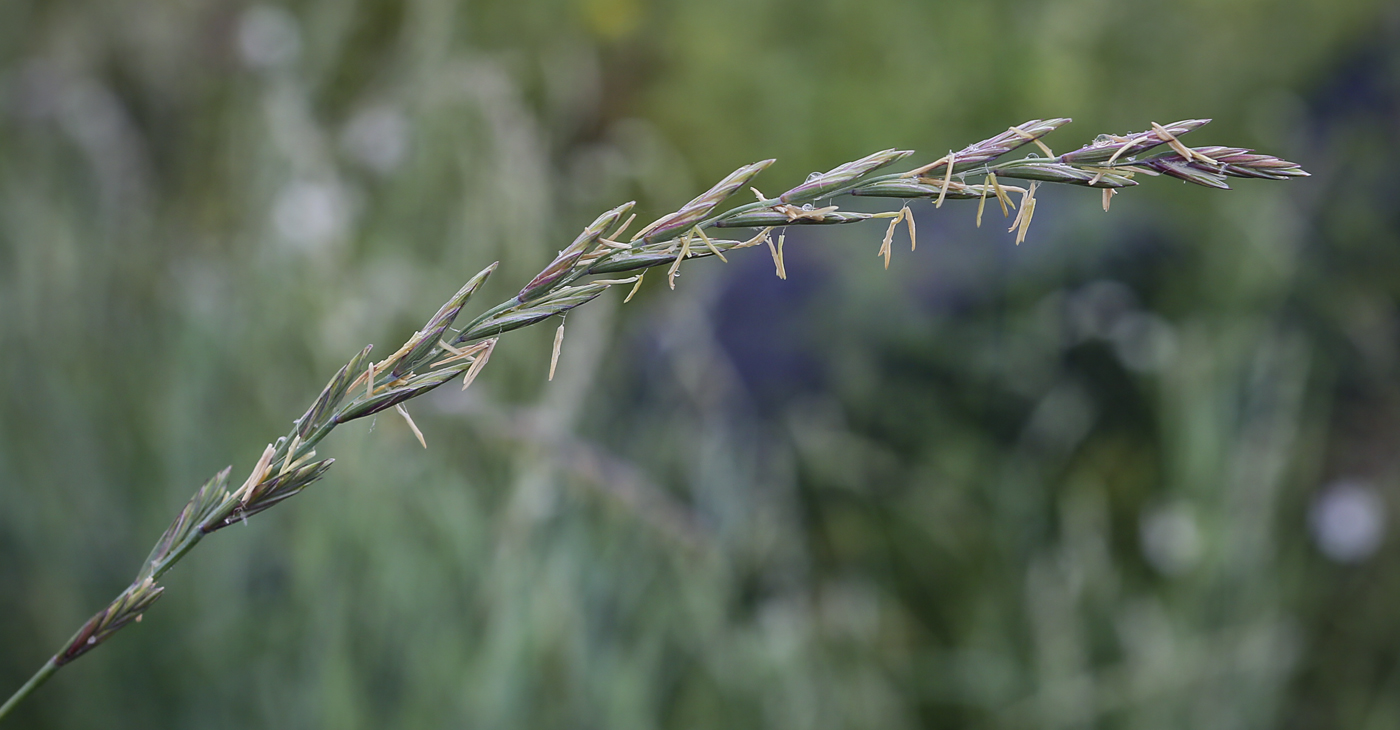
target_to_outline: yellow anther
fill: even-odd
[[[634,285],[625,298],[623,303],[625,304],[629,302],[638,291],[640,288],[645,274],[645,270],[643,273],[637,276]]]
[[[413,433],[424,449],[427,448],[425,439],[420,429],[418,428],[406,409],[402,404],[396,404],[395,409],[405,420]]]
[[[701,238],[710,252],[716,256],[722,261],[727,263],[727,258],[717,249],[712,241],[703,230],[697,226],[694,230]]]
[[[1015,207],[1011,202],[1004,188],[999,183],[994,173],[989,173],[989,177],[995,193],[1002,209],[1004,218],[1009,215],[1008,206]]]
[[[548,380],[552,381],[555,374],[564,335],[565,325],[562,320],[556,331],[552,351]]]
[[[956,161],[955,154],[951,150],[947,156],[948,162],[939,195],[935,204],[935,208],[940,208],[944,201],[946,194],[951,183],[951,178]]]
[[[1008,129],[1024,139],[1027,139],[1035,144],[1045,153],[1047,157],[1052,158],[1055,156],[1049,147],[1041,141],[1039,137],[1032,135],[1017,127],[1008,127]]]
[[[689,256],[690,236],[687,235],[681,238],[681,247],[676,258],[668,272],[668,281],[671,289],[674,290],[675,286],[674,281],[681,263],[685,258]]]
[[[984,180],[979,201],[976,220],[976,226],[980,229],[987,193],[990,187],[992,176],[989,174]]]
[[[768,245],[775,264],[776,274],[779,278],[785,280],[786,276],[782,247],[785,236],[785,231],[780,233],[776,247],[771,237],[767,234],[769,229],[764,231],[761,235]]]

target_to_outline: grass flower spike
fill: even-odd
[[[890,148],[812,176],[773,199],[755,191],[759,200],[722,210],[724,204],[774,161],[768,159],[741,167],[676,211],[663,215],[622,242],[618,239],[632,222],[630,201],[600,215],[514,296],[456,326],[478,289],[495,270],[494,263],[473,277],[391,355],[376,364],[366,346],[338,370],[288,433],[269,444],[239,488],[229,491],[227,467],[199,488],[163,534],[129,586],[95,615],[22,687],[0,707],[0,719],[61,668],[140,618],[164,593],[158,579],[207,535],[284,502],[323,478],[334,460],[315,460],[315,447],[337,426],[394,408],[426,448],[426,441],[404,404],[460,377],[467,388],[487,364],[499,336],[557,317],[561,320],[554,339],[549,374],[554,376],[564,335],[562,316],[620,284],[631,284],[630,301],[648,269],[664,266],[672,289],[683,262],[768,243],[778,278],[787,278],[783,248],[787,226],[856,224],[876,218],[890,219],[878,253],[887,269],[898,224],[905,222],[914,249],[915,225],[910,200],[927,199],[937,208],[947,201],[976,199],[979,227],[989,196],[994,196],[1005,218],[1015,211],[1009,230],[1019,245],[1027,238],[1040,185],[1057,184],[1101,189],[1106,212],[1112,195],[1139,185],[1139,178],[1166,175],[1209,188],[1228,189],[1227,178],[1282,180],[1308,175],[1296,163],[1232,146],[1187,147],[1180,139],[1208,124],[1203,118],[1151,125],[1150,131],[1102,136],[1076,150],[1055,157],[1042,138],[1069,123],[1069,119],[1032,120],[904,172],[880,172],[914,153]],[[879,213],[842,211],[835,201],[845,195],[888,200],[899,204]],[[710,235],[733,228],[758,229],[751,237],[731,239]],[[1035,145],[1045,156],[1002,159],[1025,145]],[[630,278],[589,279],[622,272],[638,272]],[[1169,150],[1145,158],[1140,155],[1163,146]],[[1002,180],[1027,181],[1029,186],[1003,185]]]

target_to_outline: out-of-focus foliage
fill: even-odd
[[[1400,16],[1385,2],[917,2],[303,0],[299,2],[5,0],[0,18],[0,694],[17,686],[131,578],[152,542],[198,484],[229,462],[242,472],[364,342],[393,347],[484,264],[503,261],[478,303],[507,298],[599,211],[636,196],[644,216],[669,211],[739,164],[778,157],[758,185],[769,192],[874,149],[909,146],[929,160],[1030,117],[1073,116],[1077,122],[1048,139],[1059,150],[1158,121],[1215,116],[1191,143],[1247,144],[1300,162],[1316,176],[1287,184],[1241,181],[1227,194],[1151,179],[1102,213],[1095,192],[1046,190],[1027,243],[972,223],[972,205],[916,206],[922,245],[881,269],[875,227],[789,234],[787,282],[760,251],[685,267],[674,294],[653,279],[626,309],[611,294],[570,316],[558,378],[546,385],[551,327],[509,335],[468,393],[438,393],[414,410],[429,450],[394,416],[343,428],[321,450],[339,461],[326,480],[279,508],[210,538],[167,578],[168,593],[144,621],[65,669],[12,718],[14,727],[181,727],[1384,728],[1400,723],[1400,547],[1384,533],[1400,491],[1399,144]]]

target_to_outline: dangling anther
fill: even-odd
[[[1009,127],[1008,130],[1014,132],[1019,136],[1035,144],[1045,153],[1048,158],[1054,158],[1055,156],[1051,149],[1036,136],[1022,130],[1018,127]]]
[[[911,252],[916,249],[916,230],[914,216],[907,204],[901,210],[901,215],[907,225],[911,243]]]
[[[990,189],[992,176],[989,174],[984,180],[978,206],[976,221],[976,226],[980,228],[988,190]]]
[[[768,245],[775,264],[776,274],[780,279],[785,280],[786,276],[782,247],[784,242],[785,232],[781,230],[776,247],[771,237],[765,231],[763,236]]]
[[[712,254],[716,256],[722,261],[727,263],[727,258],[716,247],[712,241],[703,230],[697,226],[693,231],[698,234]]]
[[[425,439],[420,429],[418,428],[406,409],[402,404],[396,404],[395,409],[406,421],[411,430],[424,449],[427,448]]]
[[[565,324],[562,320],[556,331],[554,340],[548,377],[548,381],[552,381],[555,374],[564,335],[565,328]]]
[[[1009,204],[1013,209],[1015,204],[1011,202],[1004,188],[1000,185],[996,176],[994,173],[988,173],[992,186],[1005,217],[1009,215],[1008,206]]]
[[[946,194],[951,183],[951,178],[956,161],[955,153],[950,151],[947,156],[948,161],[939,195],[935,204],[935,208],[940,208],[944,201]]]
[[[624,299],[623,303],[625,304],[629,302],[641,287],[645,272],[644,270],[642,273],[638,275],[632,288]]]
[[[670,288],[674,291],[675,287],[674,281],[678,273],[679,266],[684,259],[689,256],[689,250],[691,238],[688,234],[681,238],[681,246],[676,258],[673,263],[668,272],[668,280]]]

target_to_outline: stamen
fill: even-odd
[[[233,497],[240,497],[240,503],[246,507],[252,495],[252,491],[265,477],[271,461],[275,453],[273,446],[269,443],[247,479],[239,489],[234,492]]]
[[[1173,135],[1161,125],[1153,121],[1152,127],[1162,141],[1167,142],[1185,161],[1189,162],[1193,156],[1193,151],[1182,143]]]
[[[598,284],[610,286],[614,285],[633,284],[639,277],[637,276],[636,276],[617,279],[599,279],[593,280],[587,283],[594,284]]]
[[[880,249],[877,253],[877,256],[883,256],[885,269],[888,270],[891,256],[891,246],[894,233],[903,216],[903,210],[901,210],[899,215],[892,219],[889,224]]]
[[[623,233],[630,225],[636,217],[636,213],[631,213],[627,219],[615,230],[603,238],[611,239],[615,239]]]
[[[1026,197],[1023,193],[1022,203],[1011,223],[1011,224],[1007,230],[1008,233],[1013,232],[1017,230],[1024,215]]]
[[[641,239],[664,223],[671,214],[667,214],[649,224],[644,228],[640,230],[628,240],[634,242]]]
[[[1103,197],[1102,201],[1103,209],[1105,213],[1109,212],[1112,197],[1117,193],[1117,190],[1112,188],[1105,188],[1103,191]]]
[[[637,276],[634,285],[624,300],[624,304],[628,303],[638,291],[641,287],[645,272],[644,270],[643,273]]]
[[[908,228],[911,244],[911,252],[916,250],[916,236],[914,216],[912,212],[906,204],[901,210],[901,214]]]
[[[298,459],[289,467],[288,471],[295,471],[316,457],[316,450],[312,450]]]
[[[786,215],[790,222],[802,219],[809,219],[819,221],[823,221],[826,214],[837,211],[840,207],[833,205],[814,209],[804,208],[788,204],[783,204],[774,207],[773,209]]]
[[[279,477],[285,474],[291,466],[296,450],[300,443],[301,439],[300,434],[297,434],[289,446],[281,469],[278,473]]]
[[[1224,167],[1224,164],[1206,155],[1195,148],[1189,148],[1190,151],[1195,158],[1204,163],[1219,167]]]
[[[422,446],[426,449],[426,442],[422,433],[406,409],[402,404],[396,404],[395,409],[405,420],[412,431]]]
[[[984,180],[978,206],[976,221],[976,226],[980,229],[987,193],[990,188],[991,175],[989,174]]]
[[[1137,140],[1133,139],[1129,139],[1121,145],[1106,162],[1104,166],[1111,167],[1118,158],[1121,155],[1133,146]]]
[[[677,275],[680,264],[689,255],[690,237],[688,234],[681,238],[681,247],[679,252],[668,272],[668,280],[671,290],[675,289],[674,279]]]
[[[773,240],[768,234],[769,229],[766,229],[761,235],[768,245],[775,265],[776,274],[780,279],[785,280],[786,276],[784,262],[780,246],[785,235],[785,231],[780,232],[779,241],[779,245],[775,247]]]
[[[1168,142],[1171,147],[1188,163],[1193,159],[1215,166],[1223,166],[1219,162],[1192,148],[1186,146],[1176,137],[1158,123],[1152,122],[1153,129],[1163,141]]]
[[[943,203],[950,184],[953,171],[956,161],[955,153],[951,151],[947,154],[948,163],[940,192],[935,205],[936,208],[940,208]]]
[[[465,359],[469,359],[481,351],[485,347],[483,343],[476,343],[468,347],[460,350],[451,347],[453,354],[442,359],[434,363],[433,367],[439,367]]]
[[[486,364],[498,340],[496,337],[483,343],[485,346],[479,356],[475,359],[464,375],[462,391],[469,387],[481,370]]]
[[[1009,231],[1017,229],[1016,245],[1023,242],[1034,212],[1036,202],[1034,196],[1039,183],[1033,181],[1029,190],[1023,194],[1021,206],[1015,221]]]
[[[380,361],[375,367],[375,370],[382,372],[392,368],[403,357],[413,350],[417,345],[420,332],[415,331],[413,335],[394,353],[384,360]]]
[[[565,324],[562,320],[558,328],[557,328],[554,340],[548,380],[552,381],[555,374],[564,335],[565,328]]]
[[[1011,202],[1006,192],[999,183],[994,173],[989,173],[989,177],[995,193],[1002,210],[1004,218],[1009,215],[1008,206],[1016,207]]]
[[[1037,201],[1033,198],[1025,202],[1025,208],[1026,214],[1022,220],[1020,229],[1017,236],[1016,245],[1020,245],[1024,240],[1030,224],[1032,220]]]
[[[945,156],[923,166],[903,173],[901,177],[907,178],[920,176],[929,171],[935,169],[946,162],[950,161],[951,153],[950,156]]]
[[[352,392],[359,388],[369,374],[369,371],[362,371],[351,384],[347,390],[347,392]]]
[[[1008,127],[1008,129],[1024,139],[1027,139],[1035,144],[1045,153],[1047,157],[1052,158],[1055,156],[1051,149],[1036,136],[1024,131],[1017,127]]]
[[[733,246],[731,250],[736,249],[740,249],[755,246],[764,242],[768,237],[773,228],[768,226],[761,231],[752,238],[748,240]]]
[[[697,226],[694,230],[701,238],[710,252],[716,256],[722,261],[727,263],[727,259],[715,246],[704,230]]]
[[[590,251],[579,258],[574,265],[573,269],[587,268],[600,259],[611,252],[610,247],[600,243]]]

